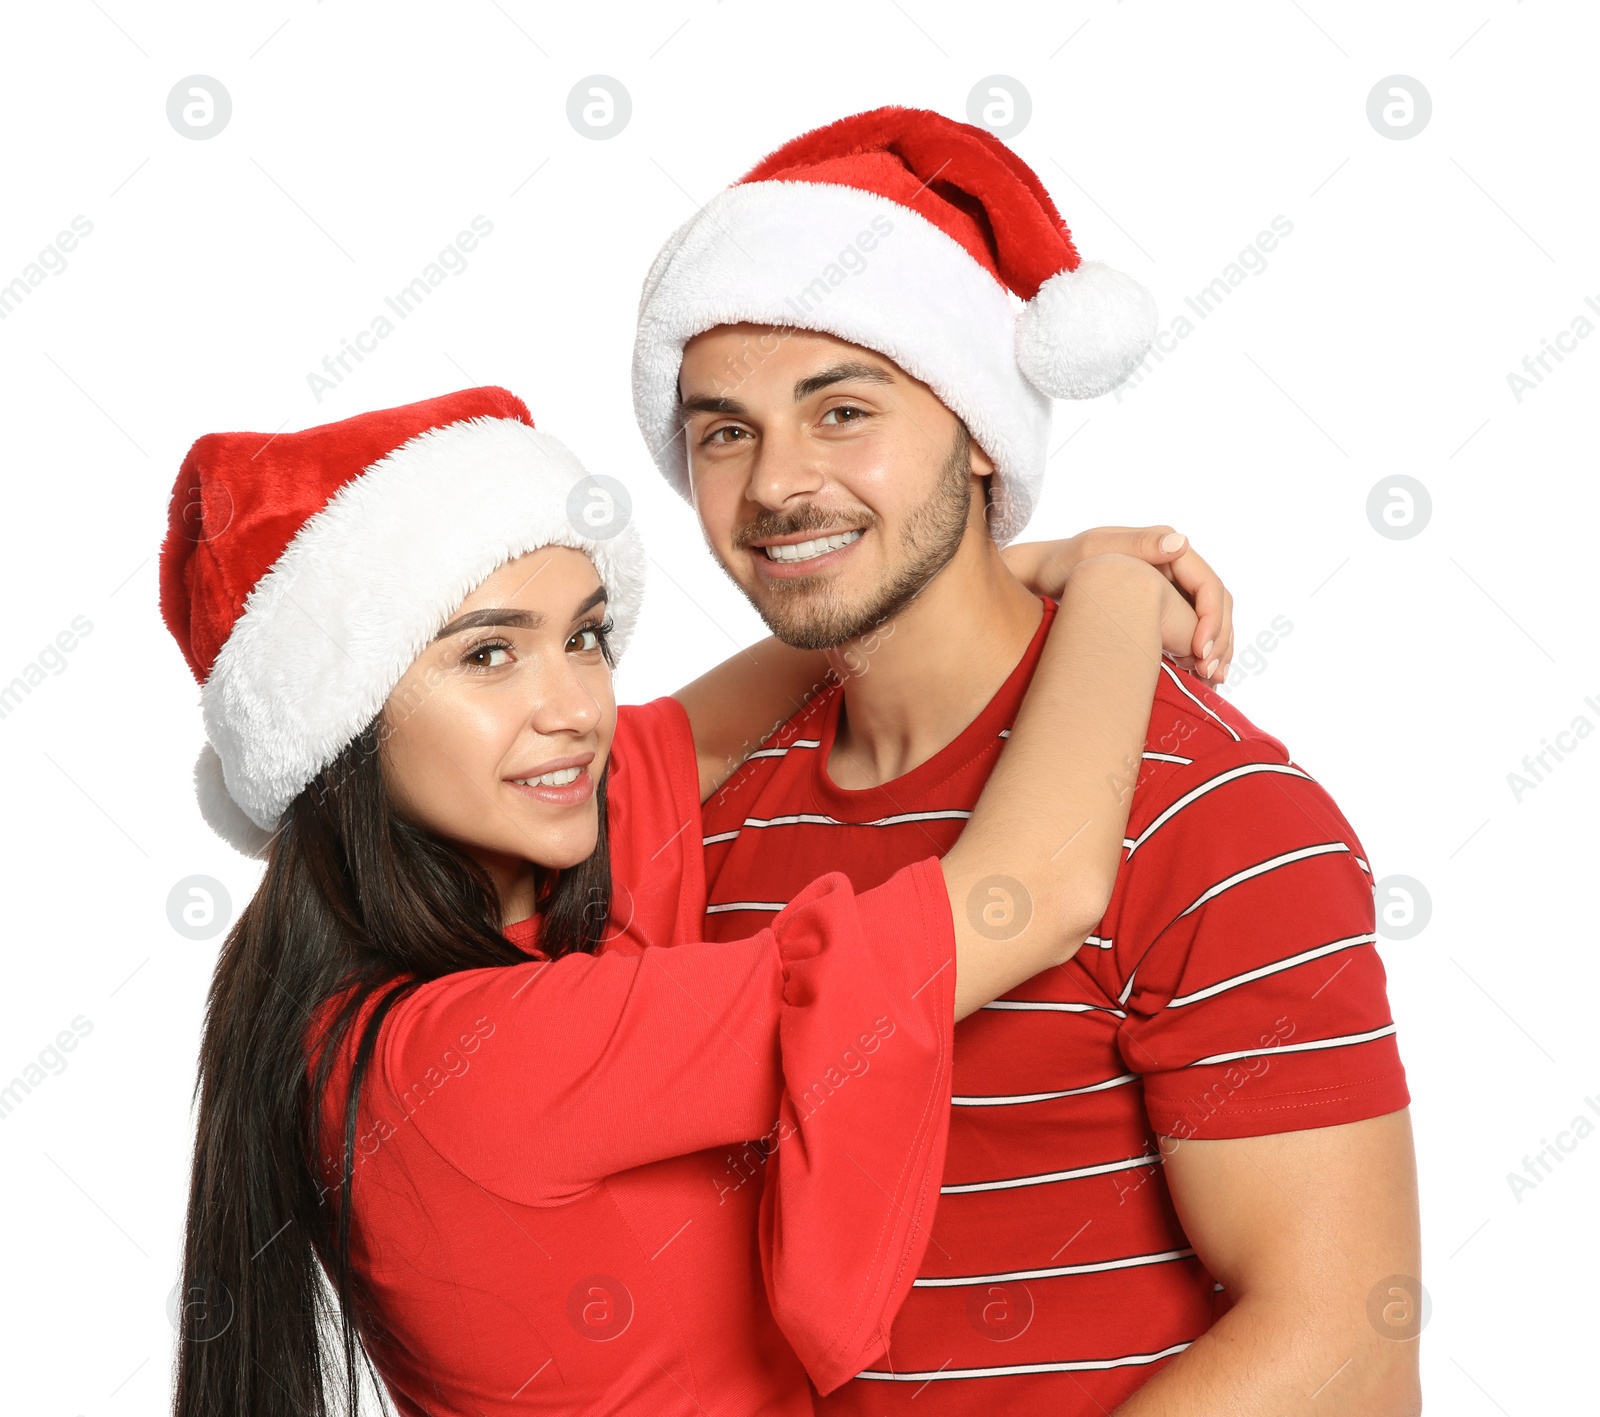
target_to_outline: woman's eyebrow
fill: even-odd
[[[485,608],[461,615],[441,629],[434,638],[438,640],[467,629],[492,626],[520,629],[536,629],[543,625],[545,618],[541,613],[511,608]]]
[[[511,608],[484,608],[461,615],[442,628],[434,638],[438,640],[467,629],[494,627],[518,629],[538,629],[544,625],[546,618],[543,613]],[[607,601],[608,597],[606,587],[602,584],[573,611],[572,619],[576,620],[592,608]]]

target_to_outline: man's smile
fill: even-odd
[[[761,545],[769,560],[789,563],[813,559],[832,551],[837,551],[857,540],[862,534],[862,530],[856,529],[795,542],[769,542]]]
[[[866,532],[864,527],[820,535],[804,533],[786,538],[763,539],[748,546],[758,577],[770,580],[795,578],[834,568],[847,558]]]

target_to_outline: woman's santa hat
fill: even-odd
[[[887,107],[837,121],[785,144],[706,205],[668,240],[646,279],[641,302],[633,373],[636,414],[663,474],[684,497],[691,495],[677,408],[682,349],[692,337],[718,325],[745,322],[823,332],[883,354],[927,385],[962,421],[995,465],[999,487],[990,527],[1002,545],[1022,530],[1036,505],[1047,455],[1051,398],[1090,398],[1111,391],[1141,363],[1157,330],[1154,300],[1135,280],[1099,263],[1082,261],[1064,222],[1035,173],[993,134],[925,110]]]
[[[373,719],[403,675],[471,591],[507,561],[552,544],[588,554],[608,592],[614,654],[621,655],[638,614],[645,557],[638,533],[630,524],[602,540],[581,534],[569,508],[586,472],[565,446],[535,429],[524,402],[503,389],[486,386],[286,435],[227,433],[202,436],[187,453],[174,488],[160,561],[160,610],[201,687],[207,738],[194,773],[202,814],[217,833],[247,855],[261,856],[286,807]]]

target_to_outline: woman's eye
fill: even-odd
[[[827,423],[832,419],[835,425],[853,421],[858,421],[866,416],[866,411],[861,409],[849,406],[840,406],[828,410],[822,417],[820,422]]]
[[[500,667],[510,662],[510,646],[498,643],[489,643],[477,646],[467,652],[463,661],[475,668],[485,669]]]
[[[567,652],[582,654],[599,654],[610,664],[609,640],[613,630],[613,623],[609,618],[600,624],[585,626],[574,632],[567,642]]]

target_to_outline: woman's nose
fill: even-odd
[[[582,735],[594,731],[600,722],[601,706],[584,679],[564,654],[561,666],[551,669],[544,679],[539,700],[532,717],[532,725],[537,732],[547,735],[563,733]]]

